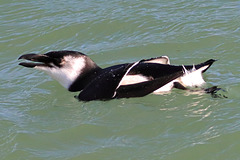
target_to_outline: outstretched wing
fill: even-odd
[[[157,78],[153,80],[143,82],[135,84],[125,85],[120,86],[117,90],[116,93],[116,98],[124,98],[137,97],[141,97],[149,94],[153,92],[163,86],[177,78],[183,75],[183,71],[179,71],[172,74],[171,74]]]
[[[161,57],[157,58],[144,60],[130,64],[125,64],[114,66],[104,69],[102,73],[97,76],[93,81],[86,86],[78,96],[78,99],[83,101],[100,100],[105,100],[115,98],[141,97],[151,93],[172,81],[184,75],[184,67],[188,70],[195,68],[198,69],[202,69],[202,72],[206,71],[210,67],[214,60],[210,60],[198,65],[177,66],[166,64],[169,60],[165,57]],[[125,78],[132,75],[142,77],[139,82],[129,83],[124,83]]]
[[[146,63],[151,63],[166,64],[170,64],[170,61],[168,57],[166,56],[161,56],[159,57],[147,59],[142,60],[141,62]]]

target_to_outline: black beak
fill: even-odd
[[[21,65],[25,67],[33,68],[37,66],[50,67],[52,66],[49,64],[54,62],[54,59],[44,54],[24,54],[26,55],[22,55],[17,59],[20,60],[18,59],[23,59],[28,60],[33,62],[37,62],[39,63],[24,62],[18,64]]]

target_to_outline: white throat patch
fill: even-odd
[[[36,66],[35,68],[46,72],[48,74],[54,79],[58,81],[62,86],[68,89],[70,86],[83,71],[82,71],[86,64],[85,59],[82,57],[78,57],[66,56],[62,61],[61,65],[63,66],[59,67],[52,64],[53,66],[54,67],[50,67]]]

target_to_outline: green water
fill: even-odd
[[[106,159],[123,160],[127,159],[136,160],[142,159],[155,160],[161,159],[166,160],[233,160],[240,159],[240,108],[240,68],[239,64],[240,42],[240,2],[233,0],[208,1],[204,0],[195,1],[191,0],[164,0],[160,1],[152,0],[147,1],[139,0],[134,1],[82,0],[55,0],[51,1],[47,0],[30,1],[22,0],[15,0],[2,1],[0,3],[0,81],[0,158],[6,160],[76,160],[83,159],[91,160]],[[87,54],[98,64],[103,67],[126,62],[132,62],[140,59],[168,55],[172,64],[196,64],[212,58],[219,60],[203,75],[209,86],[218,85],[226,90],[227,99],[213,98],[209,95],[188,94],[184,91],[176,90],[164,95],[151,95],[141,98],[113,100],[105,102],[97,101],[86,103],[79,102],[73,97],[78,93],[70,93],[42,72],[18,66],[19,61],[17,59],[21,54],[34,53],[43,53],[53,50],[60,50],[63,49],[76,50]]]

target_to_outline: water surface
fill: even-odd
[[[239,159],[240,118],[240,98],[239,94],[240,86],[240,70],[239,63],[240,41],[240,3],[234,0],[226,1],[211,1],[165,0],[160,2],[153,0],[120,1],[92,0],[83,1],[72,0],[68,1],[60,0],[18,1],[11,0],[0,2],[0,30],[0,77],[1,81],[0,98],[0,159],[12,160],[21,159],[42,160],[49,159],[53,160],[66,159],[70,160],[89,159],[162,159],[166,160],[207,159],[227,160],[234,159]],[[18,66],[17,58],[22,54],[33,53],[44,53],[49,51],[62,49],[77,50],[89,55],[96,63],[103,67],[116,64],[135,61],[140,59],[165,55],[169,56],[172,64],[196,64],[212,58],[218,60],[204,75],[208,86],[218,85],[226,90],[227,99],[213,98],[209,95],[188,94],[184,91],[174,90],[170,94],[160,95],[151,95],[141,98],[123,99],[104,102],[96,101],[85,103],[79,102],[73,97],[79,93],[70,93],[42,72]]]

